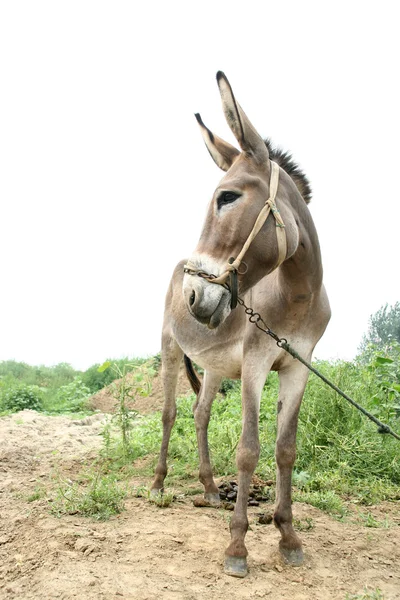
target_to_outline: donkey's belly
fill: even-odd
[[[224,377],[234,379],[241,379],[243,343],[241,342],[237,342],[225,347],[211,348],[197,354],[188,351],[188,356],[199,366],[204,369],[217,373]]]

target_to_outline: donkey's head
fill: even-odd
[[[225,287],[198,276],[195,270],[219,276],[226,271],[228,259],[237,259],[269,197],[272,165],[266,144],[257,132],[236,100],[226,76],[218,71],[217,79],[225,117],[240,146],[241,151],[212,133],[202,122],[200,115],[196,115],[206,145],[215,163],[226,173],[214,193],[197,247],[189,262],[191,267],[185,274],[183,282],[183,292],[189,311],[198,321],[207,324],[209,328],[215,328],[226,319],[231,310],[231,292]],[[270,215],[244,254],[242,263],[238,269],[241,294],[245,292],[287,258],[293,254],[298,244],[298,232],[288,199],[295,186],[285,185],[288,177],[280,181],[277,197],[277,204],[285,226],[286,236],[283,255],[279,246],[275,219]]]

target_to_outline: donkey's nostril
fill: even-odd
[[[193,305],[195,301],[196,295],[195,296],[195,291],[193,290],[191,295],[189,299],[189,302],[190,306],[194,306]]]

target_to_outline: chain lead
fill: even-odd
[[[286,338],[281,338],[272,330],[268,326],[262,318],[261,315],[246,305],[242,298],[238,296],[237,303],[244,308],[245,312],[249,319],[249,322],[255,325],[258,329],[274,339],[278,347],[289,353],[293,358],[298,360],[312,372],[316,375],[329,386],[377,425],[379,434],[390,434],[398,440],[400,440],[400,436],[396,433],[386,424],[379,420],[337,387],[334,383],[329,380],[309,363],[304,359],[291,347]],[[196,275],[209,281],[218,277],[200,270],[193,271],[190,269],[185,269],[185,272]],[[223,287],[231,291],[230,287],[226,282]]]

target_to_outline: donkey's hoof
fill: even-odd
[[[304,561],[304,556],[302,548],[290,549],[280,547],[280,552],[284,558],[285,562],[293,566],[301,566]]]
[[[226,556],[225,559],[224,572],[228,575],[235,577],[244,578],[248,574],[247,565],[247,561],[245,557]]]
[[[220,504],[220,497],[218,493],[204,493],[204,499],[210,504],[214,506]]]
[[[160,495],[161,494],[163,494],[164,490],[163,488],[158,489],[156,488],[152,488],[150,491],[150,498],[154,498]]]

